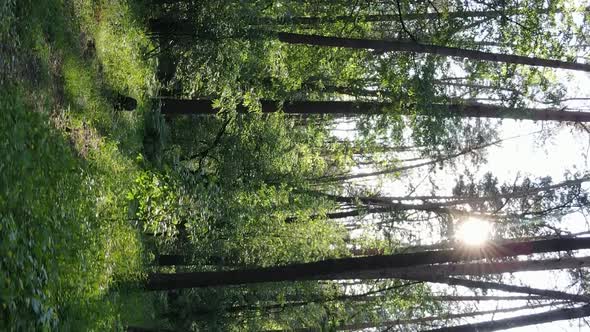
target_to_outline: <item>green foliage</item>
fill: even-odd
[[[143,230],[148,233],[169,237],[175,234],[177,225],[182,222],[179,212],[181,212],[183,207],[179,204],[181,201],[178,196],[177,189],[169,176],[159,174],[146,170],[138,173],[130,190],[127,195],[127,198],[130,202],[129,216],[134,220],[143,225]]]
[[[43,162],[45,166],[57,161],[58,169],[66,173],[73,165],[72,160],[64,160],[60,158],[65,149],[64,145],[54,146],[40,145],[35,148],[36,141],[42,142],[52,136],[42,128],[36,128],[44,121],[35,115],[31,120],[26,118],[24,104],[16,98],[14,90],[3,90],[0,100],[2,112],[2,175],[1,180],[2,190],[0,210],[2,214],[1,232],[2,272],[2,312],[3,329],[34,329],[36,325],[48,328],[57,324],[57,308],[48,299],[47,289],[49,284],[56,281],[56,272],[51,257],[55,235],[51,232],[60,227],[51,220],[67,212],[52,209],[48,211],[49,206],[43,206],[36,198],[45,194],[50,202],[61,194],[53,188],[40,193],[36,192],[39,182],[44,181],[49,171],[44,167],[38,170],[36,163]],[[72,186],[72,182],[59,183],[55,177],[53,185]],[[53,158],[48,161],[45,157]]]
[[[59,330],[70,331],[89,330],[101,331],[121,329],[127,316],[121,315],[128,300],[111,289],[114,283],[141,278],[144,260],[140,233],[128,222],[126,193],[131,186],[138,170],[134,158],[141,146],[142,122],[140,109],[137,115],[113,111],[113,96],[116,90],[144,99],[153,75],[150,64],[140,59],[140,45],[148,40],[136,35],[120,49],[114,41],[118,36],[108,31],[97,39],[96,21],[130,28],[132,20],[128,8],[118,1],[107,4],[87,1],[64,2],[60,1],[7,1],[0,5],[1,41],[11,41],[7,48],[2,47],[0,58],[13,60],[9,67],[1,67],[0,109],[1,145],[0,170],[0,312],[0,329],[8,331]],[[134,71],[134,75],[114,76],[119,65]],[[95,49],[121,50],[121,53],[95,54]],[[105,7],[115,10],[97,20]],[[139,108],[150,106],[140,98]],[[141,305],[137,311],[153,309]]]
[[[102,18],[92,33],[95,37],[97,57],[101,60],[104,70],[106,83],[115,89],[138,99],[140,103],[145,101],[148,94],[153,95],[153,90],[155,74],[153,70],[154,63],[146,60],[143,55],[152,45],[150,40],[146,37],[143,26],[139,24],[127,1],[118,1],[103,7],[100,11]]]
[[[109,175],[101,174],[102,166],[96,167],[100,159],[117,157],[106,146],[94,160],[84,163],[77,160],[64,136],[53,128],[43,114],[30,112],[21,99],[22,92],[15,88],[4,92],[1,99],[2,103],[3,146],[0,212],[2,210],[1,237],[7,241],[2,241],[2,315],[3,329],[14,330],[67,326],[72,322],[96,322],[108,327],[109,316],[103,316],[103,310],[109,307],[108,303],[92,305],[103,296],[114,276],[132,277],[141,265],[140,244],[136,234],[126,222],[117,222],[120,217],[118,195],[113,189],[114,182],[122,179],[117,177],[117,170],[107,166]]]
[[[337,256],[343,245],[343,234],[339,227],[320,218],[310,219],[314,215],[321,215],[329,209],[331,203],[299,192],[308,180],[318,177],[327,171],[327,163],[322,154],[327,133],[321,128],[298,126],[290,119],[281,114],[236,115],[230,122],[210,118],[176,119],[171,131],[171,153],[178,156],[169,158],[171,162],[182,160],[176,167],[178,171],[170,175],[183,183],[182,196],[187,205],[182,206],[181,211],[197,211],[185,219],[197,260],[207,265],[213,257],[224,265],[269,265]],[[289,224],[285,221],[292,216],[301,219],[301,223]],[[182,213],[169,209],[166,214]],[[202,136],[185,134],[202,132]]]

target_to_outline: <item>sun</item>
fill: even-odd
[[[475,246],[481,245],[487,241],[490,237],[492,228],[490,223],[486,221],[480,219],[474,218],[470,218],[460,223],[455,234],[456,239],[468,245]]]

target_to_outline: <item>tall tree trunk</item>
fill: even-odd
[[[567,258],[536,260],[497,262],[469,263],[462,263],[422,266],[393,269],[386,269],[375,271],[371,271],[355,272],[349,273],[350,278],[359,279],[388,279],[392,278],[403,279],[442,278],[453,276],[481,276],[495,274],[509,273],[531,271],[539,271],[563,269],[570,269],[590,266],[590,257],[581,257],[579,258]],[[341,274],[337,277],[345,277],[346,275]]]
[[[460,241],[445,241],[426,245],[416,245],[404,247],[402,249],[403,252],[418,252],[435,250],[448,249],[457,247],[462,245]],[[590,234],[590,231],[586,231],[582,232],[569,234],[563,234],[547,236],[527,237],[510,239],[504,240],[499,240],[497,243],[519,242],[541,240],[546,239],[561,239],[574,238]]]
[[[501,139],[491,142],[468,147],[458,152],[449,154],[435,159],[411,165],[397,167],[371,172],[364,172],[360,173],[336,176],[329,176],[324,179],[326,181],[343,181],[362,178],[396,173],[406,171],[408,170],[425,166],[430,166],[445,162],[468,154],[478,150],[481,150],[494,145],[499,144],[509,139],[515,138],[514,136],[509,138]],[[378,202],[378,199],[374,200]]]
[[[484,315],[506,313],[508,313],[516,311],[527,310],[551,306],[556,303],[544,303],[546,304],[526,305],[517,307],[498,309],[463,313],[419,318],[411,319],[406,319],[392,320],[380,322],[361,323],[344,325],[337,327],[337,331],[348,330],[358,330],[381,327],[389,327],[401,325],[418,324],[430,322],[445,321],[449,320],[474,317]],[[557,304],[562,304],[565,302],[561,302]]]
[[[493,105],[477,103],[467,104],[431,104],[430,108],[438,111],[437,116],[453,118],[454,117],[494,118],[505,119],[518,119],[540,121],[559,121],[590,122],[590,112],[581,112],[565,111],[553,108],[540,109],[528,108],[510,108]],[[318,114],[342,114],[349,115],[378,114],[389,109],[395,109],[403,115],[415,114],[407,109],[399,109],[394,103],[380,102],[336,101],[287,101],[279,108],[279,101],[262,100],[262,113],[272,113],[281,110],[287,114],[298,114],[303,115]],[[205,99],[192,100],[163,98],[154,100],[161,103],[161,113],[168,116],[188,114],[199,115],[209,115],[218,113],[218,109],[214,108],[211,100]],[[242,113],[247,113],[249,108],[239,105],[236,111]]]
[[[255,20],[256,24],[273,25],[289,25],[293,24],[308,25],[313,25],[329,23],[346,23],[369,22],[379,22],[400,21],[400,14],[381,14],[379,15],[338,16],[326,17],[321,17],[289,16],[278,18],[262,17]],[[401,18],[406,21],[421,20],[448,19],[452,19],[457,18],[461,19],[476,18],[491,18],[514,15],[524,14],[525,12],[521,10],[491,10],[489,11],[469,11],[421,13],[402,13]],[[534,13],[541,14],[547,14],[552,12],[548,9],[536,9]]]
[[[303,306],[314,303],[325,303],[337,301],[356,302],[365,302],[379,300],[385,300],[387,295],[383,293],[414,285],[422,282],[409,282],[402,284],[388,287],[381,289],[369,291],[361,294],[353,294],[347,295],[319,297],[302,301],[293,299],[292,301],[284,303],[278,303],[258,305],[244,305],[231,307],[226,309],[227,312],[237,312],[251,310],[265,311],[275,309],[280,309],[290,307],[294,307]],[[199,313],[203,314],[209,314],[213,311],[206,310]]]
[[[337,212],[327,213],[326,216],[327,219],[341,219],[355,217],[366,214],[378,213],[382,213],[392,211],[392,209],[387,207],[377,207],[379,208],[356,209],[348,211]],[[289,217],[285,219],[285,223],[291,223],[295,222],[300,218],[294,217]],[[315,219],[319,218],[319,215],[313,215],[309,218]]]
[[[507,199],[520,198],[537,194],[538,193],[563,188],[581,185],[583,183],[590,181],[590,177],[586,176],[576,179],[563,181],[552,185],[543,186],[525,189],[520,188],[508,193],[487,196],[473,197],[447,196],[361,196],[357,197],[353,196],[344,196],[328,194],[320,192],[312,192],[308,191],[308,193],[314,194],[332,199],[338,202],[346,202],[359,201],[368,204],[373,204],[377,205],[385,203],[392,203],[395,201],[443,201],[431,204],[439,204],[439,206],[446,206],[466,204],[477,202],[481,202],[498,199]]]
[[[549,299],[545,297],[525,295],[519,296],[498,296],[486,295],[464,296],[439,295],[441,296],[432,296],[428,298],[438,301],[449,302],[455,302],[478,301],[476,302],[485,301],[534,301],[545,300]]]
[[[365,215],[401,211],[419,211],[443,214],[467,215],[468,214],[475,216],[477,213],[471,213],[463,210],[445,206],[444,204],[432,203],[412,204],[389,202],[378,202],[369,200],[365,201],[361,200],[361,202],[370,205],[381,205],[379,206],[370,206],[346,211],[327,213],[325,214],[326,218],[332,220],[350,218]],[[355,204],[357,202],[354,198],[347,201],[334,197],[335,202]],[[285,219],[285,223],[292,223],[297,221],[298,217],[289,217]],[[311,215],[310,219],[316,219],[322,217],[319,215]]]
[[[307,280],[332,280],[340,274],[349,276],[352,272],[363,272],[391,268],[399,268],[430,264],[457,262],[488,258],[498,258],[549,252],[585,249],[590,248],[590,238],[565,239],[557,239],[501,244],[489,243],[477,248],[466,247],[449,250],[365,257],[333,259],[309,263],[304,263],[265,268],[215,272],[154,273],[149,276],[145,286],[149,290],[168,290],[185,288],[219,286],[256,283]]]
[[[272,17],[255,17],[250,19],[246,19],[245,25],[255,26],[262,25],[312,25],[336,23],[386,22],[392,22],[423,20],[446,19],[453,19],[458,18],[463,20],[471,18],[485,18],[490,19],[498,17],[526,14],[523,10],[491,10],[489,11],[478,11],[421,13],[406,13],[401,15],[401,21],[399,14],[388,14],[360,15],[354,16],[346,15],[320,17],[316,16],[296,16]],[[196,31],[193,20],[161,17],[148,20],[149,31],[154,34],[172,34],[177,31],[180,36],[194,35]],[[541,14],[548,14],[553,12],[549,9],[536,9],[534,13]],[[181,1],[165,0],[157,0],[166,3],[174,3]],[[488,20],[482,20],[474,23],[482,23]]]
[[[444,284],[451,286],[461,286],[469,288],[478,288],[484,290],[489,290],[491,289],[505,292],[535,295],[548,298],[565,300],[575,302],[581,302],[590,303],[590,296],[572,294],[560,291],[541,289],[531,287],[510,285],[501,283],[476,280],[470,280],[458,278],[440,278],[428,277],[417,279],[421,281]]]
[[[467,58],[471,60],[496,62],[565,69],[581,71],[590,71],[590,64],[586,64],[523,56],[496,53],[442,46],[418,43],[413,41],[399,41],[376,40],[334,37],[316,35],[279,32],[278,37],[280,41],[291,44],[300,44],[327,47],[338,47],[358,49],[368,49],[395,52],[407,52],[431,54],[464,58]]]
[[[458,83],[450,81],[440,80],[436,80],[433,82],[437,85],[446,86],[451,86],[461,88],[467,88],[477,90],[492,90],[507,91],[516,93],[520,93],[516,90],[515,89],[498,86],[478,84],[464,83]]]
[[[433,329],[423,332],[471,332],[475,331],[482,332],[501,330],[552,322],[562,320],[566,320],[590,316],[590,304],[575,308],[553,310],[541,313],[522,316],[478,323],[461,325],[452,327],[446,327],[437,329]]]
[[[351,210],[347,211],[327,213],[325,218],[333,220],[348,218],[372,214],[399,211],[417,210],[422,211],[442,213],[448,213],[452,212],[458,214],[463,214],[466,212],[459,210],[442,207],[437,204],[413,204],[389,203],[379,207],[370,207]],[[298,217],[289,217],[285,219],[285,223],[292,223],[297,221]],[[321,215],[313,215],[309,217],[316,220]]]

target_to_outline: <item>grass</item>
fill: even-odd
[[[109,331],[121,329],[127,324],[151,322],[153,310],[145,299],[148,295],[114,288],[119,282],[141,278],[146,260],[139,230],[128,220],[126,195],[143,167],[139,157],[143,147],[143,116],[151,107],[148,97],[154,93],[154,64],[141,56],[151,46],[134,12],[125,0],[8,0],[0,3],[0,147],[0,331],[59,331]],[[114,111],[113,100],[117,93],[134,97],[139,103],[135,112]]]

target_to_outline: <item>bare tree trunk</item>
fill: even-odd
[[[510,108],[488,104],[474,103],[466,104],[431,104],[430,108],[438,111],[437,116],[453,118],[454,117],[496,118],[503,119],[518,119],[538,121],[557,121],[590,122],[590,112],[583,112],[565,111],[553,108],[538,109],[530,108]],[[352,115],[375,114],[386,113],[388,109],[393,109],[403,115],[415,114],[408,109],[400,109],[392,103],[380,102],[336,101],[287,101],[279,108],[279,101],[261,100],[262,113],[274,113],[280,110],[287,114],[294,114],[309,115],[313,114]],[[161,113],[168,116],[188,114],[199,115],[208,115],[217,114],[218,109],[214,108],[211,100],[205,99],[192,100],[163,98],[154,101],[161,101]],[[235,111],[242,113],[249,112],[248,108],[241,105]]]
[[[388,279],[392,278],[403,279],[444,278],[452,276],[481,276],[495,274],[509,273],[531,271],[540,271],[562,269],[569,269],[586,267],[590,265],[590,257],[582,257],[578,258],[567,258],[501,262],[466,263],[420,266],[394,269],[386,269],[373,271],[353,272],[348,275],[351,279]],[[347,276],[339,273],[338,277],[342,278]]]
[[[419,245],[404,247],[401,250],[404,252],[417,252],[433,250],[439,250],[452,248],[463,245],[458,241],[447,241],[426,245]],[[586,231],[582,232],[569,234],[545,236],[529,237],[519,238],[504,240],[500,240],[496,243],[504,243],[517,242],[532,241],[546,239],[561,239],[574,238],[590,234],[590,231]]]
[[[340,47],[358,49],[368,49],[395,52],[407,52],[431,54],[454,57],[467,58],[471,60],[496,62],[565,69],[584,71],[590,71],[590,65],[586,64],[531,57],[488,52],[425,44],[412,41],[391,41],[348,38],[332,37],[317,35],[313,35],[279,32],[278,37],[280,41],[291,44],[300,44],[327,47]]]
[[[416,164],[391,168],[378,171],[353,174],[337,176],[327,177],[326,180],[333,181],[342,181],[362,178],[396,173],[426,166],[430,166],[454,159],[455,158],[466,155],[475,151],[484,149],[503,142],[511,138],[507,138],[505,139],[500,139],[495,141],[466,148],[456,153],[449,154],[435,159]],[[374,201],[379,201],[379,199],[375,199]]]
[[[448,213],[453,212],[457,214],[463,214],[463,211],[442,207],[436,204],[412,204],[390,203],[380,207],[370,207],[351,210],[347,211],[327,213],[326,218],[332,220],[350,218],[365,215],[390,212],[416,210],[421,211],[443,213]],[[297,221],[298,217],[289,217],[285,219],[285,223],[292,223]],[[313,215],[309,218],[316,219],[321,215]]]
[[[445,214],[452,213],[459,215],[467,214],[469,213],[459,209],[444,207],[443,205],[434,203],[414,204],[410,204],[387,202],[380,202],[378,207],[371,206],[364,208],[360,208],[346,211],[327,213],[325,215],[327,219],[333,220],[349,218],[379,213],[383,213],[401,211],[409,211],[413,210]],[[292,223],[297,222],[298,218],[296,217],[289,217],[285,219],[285,223]],[[316,219],[322,217],[319,215],[311,215],[310,219]],[[335,198],[335,202],[344,202],[346,201]],[[354,203],[355,201],[353,197],[348,203]],[[371,203],[360,201],[369,204],[375,204]]]
[[[352,16],[350,15],[328,16],[324,17],[314,16],[296,16],[272,17],[255,17],[246,21],[245,24],[250,26],[271,25],[313,25],[337,23],[387,22],[393,22],[423,20],[450,19],[458,18],[463,20],[473,18],[485,18],[490,19],[498,17],[518,15],[525,14],[525,11],[517,9],[513,10],[466,11],[440,13],[436,12],[432,13],[413,13],[397,14],[385,14],[363,15]],[[165,18],[155,18],[148,21],[148,26],[151,33],[158,34],[169,34],[177,32],[184,36],[187,35],[194,35],[196,31],[194,22],[187,19]],[[553,13],[548,9],[536,9],[534,13],[541,14],[546,14]],[[157,2],[168,3],[175,3],[181,1],[169,0],[157,0]],[[489,20],[482,20],[474,24],[485,22]]]
[[[571,294],[565,292],[552,290],[540,289],[531,287],[510,285],[501,283],[476,280],[470,280],[458,278],[439,278],[429,277],[427,278],[418,279],[421,281],[444,284],[452,286],[461,286],[469,288],[477,288],[485,290],[493,289],[505,292],[535,295],[548,298],[566,300],[574,302],[581,302],[590,303],[590,296]]]
[[[147,290],[168,290],[184,288],[219,286],[256,283],[307,280],[332,280],[340,274],[349,277],[352,272],[364,272],[374,270],[409,267],[423,265],[466,261],[487,258],[498,258],[549,252],[585,249],[590,248],[590,238],[565,239],[558,239],[500,244],[490,243],[477,248],[464,247],[450,250],[364,257],[333,259],[309,263],[304,263],[273,267],[230,271],[210,272],[160,273],[154,273],[149,276],[145,286]]]
[[[388,327],[400,325],[417,324],[430,322],[445,321],[456,319],[467,318],[498,313],[508,313],[516,311],[535,309],[555,305],[555,303],[544,303],[546,304],[527,305],[516,307],[491,310],[479,311],[455,314],[451,314],[442,316],[425,317],[421,318],[409,319],[392,320],[380,322],[360,323],[355,324],[343,325],[337,328],[338,331],[347,330],[358,330],[381,327]],[[557,304],[562,304],[566,302],[560,302]]]
[[[452,327],[446,327],[437,329],[433,329],[423,332],[471,332],[476,331],[481,332],[501,330],[552,322],[562,320],[566,320],[590,316],[590,304],[575,308],[553,310],[541,313],[522,316],[478,323],[461,325]]]
[[[478,301],[476,302],[485,301],[532,301],[547,300],[548,298],[537,296],[524,295],[520,296],[494,296],[490,295],[468,296],[460,296],[443,295],[439,296],[433,296],[428,298],[438,301],[453,302]]]
[[[276,18],[267,18],[263,17],[256,20],[256,23],[261,24],[269,25],[273,24],[278,25],[296,24],[305,25],[313,25],[331,23],[345,23],[368,22],[377,22],[400,21],[400,14],[381,14],[379,15],[338,16],[326,17],[309,17],[299,16]],[[401,14],[402,19],[406,21],[421,20],[450,19],[457,18],[461,19],[476,18],[491,18],[524,14],[523,10],[491,10],[489,11],[468,11],[458,12],[408,13]],[[537,9],[534,13],[541,14],[547,14],[552,12],[548,9]]]
[[[464,204],[487,201],[502,198],[507,199],[520,198],[536,194],[542,192],[568,187],[577,186],[583,183],[590,181],[590,177],[585,176],[577,179],[563,181],[552,185],[536,187],[523,190],[514,190],[513,192],[489,196],[473,197],[447,196],[376,196],[372,197],[364,196],[357,197],[351,196],[343,196],[327,194],[319,192],[312,193],[336,200],[338,202],[347,202],[357,200],[365,203],[378,205],[384,203],[392,203],[395,201],[443,201],[436,203],[442,206],[447,206]]]
[[[462,88],[467,88],[477,90],[496,90],[513,92],[517,93],[519,92],[514,89],[508,88],[500,86],[486,85],[478,84],[462,83],[458,83],[450,81],[440,80],[435,80],[434,83],[438,85],[446,86],[450,86]]]

